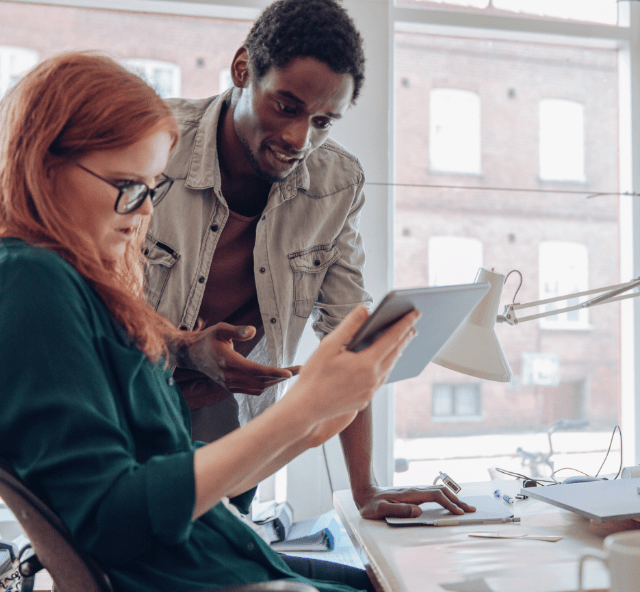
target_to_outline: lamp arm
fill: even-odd
[[[505,306],[503,315],[498,315],[496,322],[505,322],[511,325],[515,325],[523,322],[585,308],[602,304],[640,296],[640,292],[629,294],[623,294],[624,292],[640,286],[640,277],[629,282],[625,283],[557,297],[523,304],[515,303]],[[600,293],[605,291],[605,294],[576,305],[519,318],[517,318],[516,311],[534,306],[539,306],[578,297]]]

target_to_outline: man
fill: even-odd
[[[150,303],[177,325],[189,331],[202,319],[211,338],[203,348],[177,354],[175,376],[192,411],[193,438],[210,441],[238,427],[238,412],[245,421],[271,404],[281,383],[299,370],[291,366],[307,319],[313,313],[313,329],[320,338],[333,330],[355,305],[372,301],[363,284],[364,249],[357,225],[364,202],[364,173],[357,159],[328,136],[332,124],[342,118],[359,95],[364,78],[363,42],[349,15],[336,0],[279,0],[265,9],[231,63],[233,87],[218,97],[195,101],[176,100],[171,103],[184,136],[165,173],[176,179],[170,196],[154,214],[147,238],[147,292]],[[419,503],[435,500],[450,506],[442,491],[381,490],[376,484],[372,469],[371,409],[364,411],[340,434],[355,501],[365,518],[419,515]],[[240,409],[230,392],[242,393]]]

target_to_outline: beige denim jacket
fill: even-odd
[[[372,304],[371,296],[364,289],[362,274],[365,258],[362,239],[358,229],[360,213],[364,203],[364,174],[359,161],[339,144],[329,139],[312,153],[287,179],[272,186],[266,207],[257,225],[254,264],[257,294],[266,336],[249,357],[257,362],[279,367],[292,366],[303,329],[312,314],[312,328],[320,338],[335,328],[351,309],[359,303]],[[230,90],[220,96],[196,101],[176,99],[169,102],[180,124],[182,140],[172,155],[165,173],[176,180],[167,196],[154,212],[145,247],[147,257],[146,286],[148,299],[155,308],[177,326],[191,330],[196,323],[208,275],[218,239],[228,219],[229,210],[222,193],[217,151],[216,131],[222,104]],[[260,412],[274,401],[277,393],[268,392],[258,397],[238,397],[243,421]]]

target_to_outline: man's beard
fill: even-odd
[[[298,162],[294,168],[284,177],[275,176],[263,170],[260,166],[257,159],[251,149],[247,140],[243,136],[239,136],[241,142],[245,150],[247,157],[252,168],[257,177],[264,181],[271,183],[278,183],[284,181],[295,169],[299,165],[301,161]]]

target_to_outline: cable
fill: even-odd
[[[555,481],[555,474],[558,472],[565,470],[571,470],[586,476],[590,476],[588,474],[584,472],[574,468],[569,467],[565,467],[554,471],[551,475],[554,479]]]
[[[630,192],[596,192],[590,191],[568,190],[532,189],[523,188],[495,187],[460,186],[428,184],[394,183],[372,182],[366,181],[366,185],[379,186],[408,187],[419,188],[465,189],[466,190],[503,191],[516,192],[542,193],[559,194],[569,194],[586,195],[588,198],[602,196],[622,196],[639,197],[640,193]]]
[[[543,479],[535,479],[531,477],[522,474],[507,470],[496,467],[495,470],[503,474],[527,481],[531,481],[536,483],[537,485],[552,484],[550,485],[556,484],[556,482]]]
[[[322,450],[325,463],[326,470],[329,483],[329,485],[331,492],[332,497],[334,493],[334,491],[329,466],[326,450],[324,442],[322,445]]]
[[[618,430],[620,437],[620,466],[619,470],[614,479],[617,479],[621,473],[622,469],[622,438],[620,426],[616,425],[613,430],[612,436],[610,442],[607,452],[600,468],[594,477],[597,477],[602,469],[606,461],[611,450],[612,445],[616,430]]]

